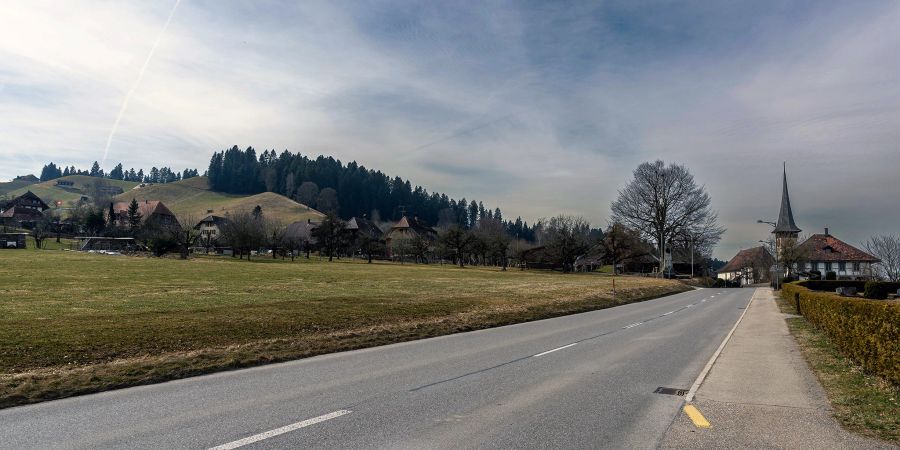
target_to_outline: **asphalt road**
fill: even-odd
[[[42,448],[239,448],[255,449],[282,448],[655,448],[681,408],[683,397],[653,393],[659,387],[688,389],[748,304],[753,289],[703,289],[645,302],[571,316],[363,350],[328,355],[292,362],[86,396],[0,411],[0,448]]]

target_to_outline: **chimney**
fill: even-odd
[[[829,236],[829,230],[827,226],[826,228],[825,226],[824,231],[825,236]]]

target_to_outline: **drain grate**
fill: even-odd
[[[666,395],[685,396],[688,391],[684,389],[680,389],[664,387],[658,387],[653,393]]]

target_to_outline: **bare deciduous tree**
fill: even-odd
[[[640,233],[627,227],[621,223],[613,222],[608,227],[600,244],[606,261],[612,264],[614,270],[618,270],[618,266],[624,262],[631,259],[641,257],[650,254],[651,250],[650,246],[645,244],[640,237]]]
[[[656,250],[661,262],[664,261],[666,245],[682,236],[693,236],[705,246],[712,248],[718,242],[725,230],[717,224],[717,213],[710,208],[711,199],[703,186],[697,186],[693,176],[685,166],[676,164],[665,165],[663,161],[641,163],[633,172],[633,180],[624,188],[619,191],[617,200],[612,203],[612,219],[640,232],[645,239],[656,243]]]
[[[809,252],[808,248],[801,244],[807,239],[803,238],[785,238],[780,241],[779,255],[780,264],[782,264],[788,275],[794,275],[803,270],[805,265],[808,260]]]
[[[182,217],[178,227],[172,227],[180,250],[180,259],[187,259],[191,247],[192,247],[197,243],[200,238],[200,229],[196,225],[196,220],[194,216],[188,215],[187,217]]]
[[[266,240],[267,245],[272,252],[273,259],[277,259],[277,254],[279,249],[286,250],[281,247],[288,247],[286,233],[287,228],[283,221],[275,218],[268,218],[264,220]]]
[[[227,221],[222,233],[222,239],[236,251],[238,251],[241,259],[246,251],[249,261],[252,249],[258,249],[265,238],[265,234],[261,221],[255,218],[251,212],[245,211],[238,211],[238,212],[226,214]]]
[[[882,261],[872,266],[878,277],[894,282],[900,282],[900,236],[896,235],[878,235],[870,238],[864,245],[868,253]]]
[[[590,247],[590,224],[583,217],[560,215],[547,220],[542,232],[543,236],[542,240],[545,246],[547,255],[562,267],[565,272],[573,271],[576,258],[585,253]]]

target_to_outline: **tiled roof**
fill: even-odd
[[[763,246],[742,250],[726,264],[723,268],[719,269],[718,273],[737,272],[749,267],[752,267],[757,264],[762,263],[768,266],[774,264],[774,259],[770,253]]]
[[[6,206],[10,208],[17,205],[26,206],[38,206],[43,210],[51,209],[46,203],[35,194],[29,190],[24,194],[10,201]]]
[[[840,240],[829,234],[814,234],[807,239],[800,247],[801,252],[805,253],[806,258],[811,261],[820,261],[824,262],[833,261],[866,262],[880,262],[877,258]]]
[[[138,202],[140,212],[143,219],[148,218],[153,215],[174,216],[174,215],[162,202],[145,200]],[[126,214],[130,206],[131,202],[118,202],[113,205],[113,209],[119,214]]]
[[[346,229],[350,230],[354,230],[364,234],[374,239],[379,239],[383,234],[380,228],[372,221],[365,218],[353,217],[346,224]]]
[[[416,218],[411,219],[404,215],[397,224],[392,227],[391,231],[400,230],[411,230],[420,235],[435,234],[437,233],[433,228],[426,225],[421,221]]]
[[[35,209],[18,206],[13,206],[3,212],[0,216],[0,218],[10,218],[20,220],[24,219],[29,220],[36,220],[40,219],[44,216],[42,212]]]

